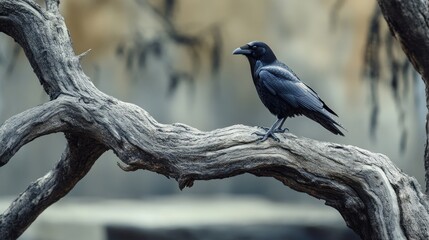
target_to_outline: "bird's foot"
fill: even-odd
[[[277,128],[275,129],[271,132],[276,133],[284,133],[285,131],[289,131],[289,130],[288,128],[280,129],[282,128]],[[266,131],[267,133],[269,130],[269,128],[258,126],[257,127],[262,129]]]
[[[289,129],[288,128],[280,129],[282,128],[278,128],[276,129],[272,132],[277,133],[283,133],[287,131],[289,132]]]
[[[275,141],[280,142],[279,138],[274,135],[274,133],[277,131],[273,130],[275,131],[269,131],[269,130],[265,133],[255,132],[251,134],[253,134],[261,137],[258,139],[258,143],[264,142],[266,140],[270,137],[272,137]]]

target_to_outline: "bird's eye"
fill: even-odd
[[[251,47],[253,48],[251,49],[256,50],[257,48],[257,46],[255,45]]]

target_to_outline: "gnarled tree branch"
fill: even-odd
[[[63,19],[56,10],[58,1],[47,1],[47,12],[30,0],[0,0],[0,30],[11,36],[21,45],[45,90],[51,98],[51,102],[34,108],[16,116],[0,127],[0,141],[10,137],[12,131],[22,130],[17,136],[13,136],[11,145],[0,145],[0,162],[4,165],[21,146],[39,136],[58,131],[64,132],[68,141],[66,150],[55,168],[42,178],[31,184],[0,217],[0,239],[13,239],[19,236],[41,212],[66,194],[88,171],[101,154],[108,149],[112,149],[122,162],[121,167],[125,170],[147,169],[178,180],[180,188],[190,187],[195,180],[205,180],[230,177],[248,172],[255,175],[272,177],[297,190],[325,200],[327,204],[335,208],[341,213],[348,225],[365,239],[428,239],[429,219],[428,202],[415,179],[402,173],[387,157],[355,147],[321,142],[286,134],[281,137],[281,143],[270,141],[259,144],[255,143],[256,137],[251,135],[255,128],[240,125],[204,132],[182,124],[159,124],[144,110],[133,104],[122,102],[99,91],[84,73],[71,47],[71,42]]]

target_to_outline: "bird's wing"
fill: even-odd
[[[321,111],[324,107],[325,104],[323,102],[319,97],[316,92],[302,82],[292,73],[286,69],[281,67],[266,67],[259,72],[259,78],[262,83],[272,94],[280,97],[286,101],[294,107],[302,107],[314,111]]]

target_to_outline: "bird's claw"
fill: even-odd
[[[288,128],[280,129],[282,128],[278,128],[276,129],[275,129],[271,132],[276,133],[283,133],[287,131],[289,132],[289,129]],[[258,126],[257,127],[262,129],[266,131],[267,133],[269,130],[269,128]]]
[[[262,137],[258,139],[258,143],[264,142],[266,140],[270,137],[272,137],[275,141],[280,142],[280,139],[274,135],[274,132],[276,131],[270,132],[272,131],[268,131],[265,133],[255,132],[251,134],[253,134],[259,136],[260,136]]]
[[[276,129],[272,132],[277,133],[283,133],[287,131],[289,132],[289,129],[288,128],[280,129],[282,128],[278,128]]]

